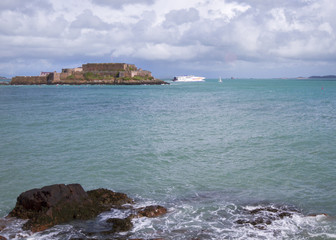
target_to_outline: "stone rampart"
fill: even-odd
[[[131,64],[119,63],[90,63],[86,64],[83,64],[82,67],[83,68],[83,72],[94,72],[111,71],[124,71],[130,69],[135,70],[137,69],[135,65]]]
[[[48,83],[47,78],[48,80],[48,76],[15,76],[17,77],[13,77],[10,83],[12,85],[29,85],[42,84],[46,84]]]
[[[75,68],[68,68],[62,69],[62,73],[67,73],[82,72],[83,71],[82,67],[79,67]]]
[[[138,70],[140,71],[131,71],[131,77],[137,76],[146,77],[152,77],[152,75],[150,71],[142,70]]]

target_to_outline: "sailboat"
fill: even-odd
[[[220,76],[219,79],[218,83],[219,81],[221,84],[222,80]]]

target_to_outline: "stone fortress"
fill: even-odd
[[[62,69],[62,72],[41,72],[40,76],[17,76],[12,78],[11,85],[23,85],[46,84],[54,85],[57,84],[109,84],[113,85],[118,84],[128,85],[139,84],[165,84],[165,82],[154,78],[150,71],[139,69],[133,64],[119,63],[89,63],[81,65],[82,67]]]

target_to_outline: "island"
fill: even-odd
[[[139,69],[133,64],[121,63],[88,63],[81,66],[82,67],[72,68],[65,68],[59,73],[55,71],[53,72],[41,72],[40,76],[19,76],[13,77],[10,83],[12,85],[39,85],[43,84],[50,85],[61,85],[65,84],[72,85],[81,85],[86,84],[95,85],[99,84],[110,85],[144,85],[142,84],[155,85],[168,84],[167,82],[154,78],[150,71]]]
[[[324,76],[310,76],[309,79],[327,79],[336,78],[336,75],[328,75]]]
[[[11,79],[9,79],[6,77],[0,76],[0,85],[8,85],[10,80]]]

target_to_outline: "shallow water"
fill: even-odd
[[[0,86],[0,193],[0,217],[5,216],[14,207],[18,194],[29,189],[57,183],[79,183],[87,190],[102,187],[126,193],[137,200],[139,205],[158,204],[168,207],[169,213],[164,217],[157,219],[134,219],[134,231],[122,234],[125,238],[208,239],[336,239],[336,203],[336,172],[335,168],[336,152],[336,81],[315,80],[235,79],[218,83],[215,79],[200,83],[174,83],[164,86]],[[69,239],[73,237],[82,237],[88,232],[94,232],[93,237],[104,239],[98,230],[104,227],[104,214],[93,221],[57,226],[44,232],[32,235],[21,231],[21,237],[31,239]],[[261,229],[251,225],[234,223],[239,219],[254,218],[246,213],[246,209],[257,206],[276,206],[278,210],[286,206],[295,209],[293,216],[277,220]],[[2,231],[0,235],[20,239],[20,235],[10,235],[20,231],[20,223],[14,222]],[[309,217],[308,214],[326,213],[330,217]],[[128,213],[108,212],[107,217]]]

